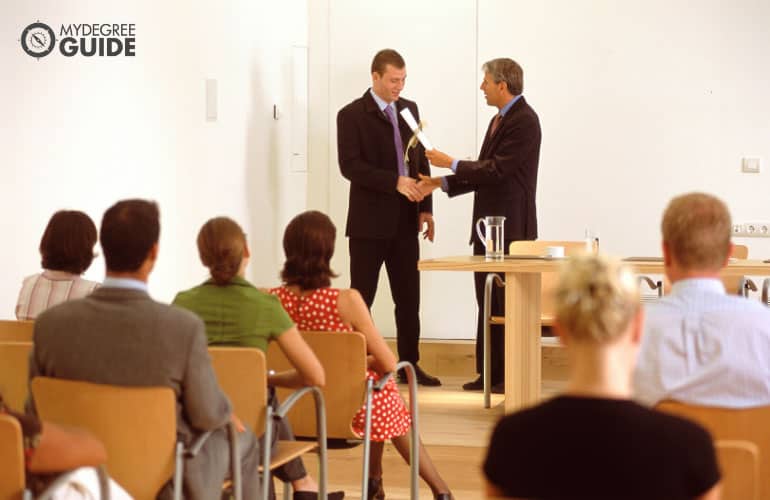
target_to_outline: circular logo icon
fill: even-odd
[[[36,58],[40,58],[49,54],[53,49],[55,45],[55,35],[53,30],[46,24],[39,22],[35,22],[26,27],[23,31],[21,37],[21,44],[24,51],[29,55]]]

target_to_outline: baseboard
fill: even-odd
[[[466,376],[470,379],[476,374],[475,365],[475,342],[467,340],[439,340],[427,339],[420,342],[420,366],[429,373],[439,376]],[[566,380],[568,367],[565,349],[557,344],[543,346],[541,363],[542,371],[542,379],[547,380]],[[396,340],[390,338],[385,340],[391,350],[396,353]]]

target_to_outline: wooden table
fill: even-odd
[[[558,271],[561,262],[557,260],[506,258],[502,261],[486,261],[483,256],[459,256],[422,260],[417,264],[420,271],[453,271],[494,272],[505,276],[505,413],[536,403],[540,400],[541,368],[540,334],[541,330],[541,273]],[[770,275],[770,264],[754,260],[733,260],[723,271],[723,276],[759,276]],[[662,260],[657,260],[627,262],[639,274],[664,274]]]

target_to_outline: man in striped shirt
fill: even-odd
[[[743,408],[770,404],[770,310],[757,301],[726,293],[719,274],[727,262],[732,251],[730,214],[722,201],[713,196],[700,193],[691,193],[672,199],[664,214],[662,224],[664,262],[666,274],[673,284],[670,294],[646,307],[646,323],[634,379],[635,398],[644,404],[653,405],[664,399],[671,399],[691,404],[737,408]]]

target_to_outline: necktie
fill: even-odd
[[[493,120],[491,127],[491,129],[490,136],[494,135],[500,123],[502,116],[498,113]]]
[[[404,163],[404,157],[403,144],[400,132],[397,118],[391,105],[387,105],[385,108],[385,113],[388,117],[393,128],[393,133],[397,160],[398,172],[400,176],[408,176],[408,172]]]

